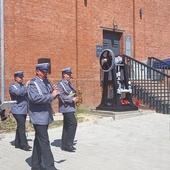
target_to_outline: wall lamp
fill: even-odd
[[[118,29],[118,25],[116,21],[114,19],[113,22],[113,29],[116,30]]]
[[[144,12],[143,8],[140,8],[139,12],[140,16],[140,19],[142,19],[143,12]]]
[[[87,0],[84,0],[84,4],[87,8]]]

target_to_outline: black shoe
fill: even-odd
[[[75,150],[77,149],[73,146],[67,147],[68,146],[64,146],[60,148],[63,150],[65,148],[70,148],[71,150]]]
[[[31,170],[40,170],[40,168],[33,168],[32,166]]]
[[[43,166],[41,165],[37,167],[32,167],[31,170],[47,170],[43,164]],[[55,170],[59,170],[58,169],[54,167]]]
[[[46,170],[44,166],[38,165],[40,166],[32,167],[31,170]]]
[[[72,150],[76,150],[76,149],[73,145],[71,148]]]
[[[32,149],[32,147],[28,145],[28,148],[31,149]]]
[[[27,151],[31,151],[30,148],[31,150],[30,146],[23,146],[25,147],[21,147],[21,149]]]
[[[74,150],[73,147],[63,147],[61,148],[63,151],[74,152],[75,152],[75,148]]]
[[[15,148],[19,148],[20,150],[20,145],[15,145]]]

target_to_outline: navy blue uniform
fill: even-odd
[[[76,132],[77,126],[77,121],[74,113],[76,112],[75,103],[73,100],[73,99],[75,96],[75,91],[72,84],[66,80],[65,79],[61,79],[57,84],[58,89],[60,92],[60,96],[62,99],[63,100],[59,100],[59,112],[63,114],[63,123],[62,140],[62,147],[63,149],[67,148],[69,151],[69,148],[72,148]]]
[[[32,155],[32,170],[37,169],[35,170],[39,170],[42,162],[44,163],[46,170],[57,170],[54,166],[54,159],[51,150],[49,141],[48,130],[48,125],[53,122],[52,108],[51,106],[52,100],[53,102],[55,98],[52,95],[52,91],[53,91],[52,87],[50,83],[47,79],[43,80],[37,76],[32,80],[31,80],[28,87],[28,91],[29,107],[30,120],[33,125],[35,130],[35,134],[34,145]]]
[[[21,149],[28,146],[28,144],[25,131],[26,131],[25,122],[26,122],[26,118],[28,111],[27,91],[27,87],[24,84],[15,82],[9,86],[9,92],[11,99],[12,100],[16,100],[17,102],[17,103],[13,105],[10,112],[12,113],[17,122],[17,126],[15,140],[15,147],[17,148],[21,148]]]

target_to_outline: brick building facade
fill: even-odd
[[[39,58],[50,58],[51,62],[51,74],[48,76],[53,84],[61,78],[61,69],[71,66],[73,71],[74,82],[75,86],[81,85],[83,81],[87,78],[87,82],[82,85],[83,99],[83,103],[80,107],[92,109],[99,105],[101,98],[100,73],[99,59],[96,55],[96,46],[103,46],[104,34],[110,33],[118,36],[118,53],[123,54],[129,51],[132,57],[141,61],[146,61],[148,56],[154,56],[160,59],[168,58],[170,55],[170,37],[169,33],[170,29],[170,4],[169,0],[136,0],[124,0],[120,1],[112,0],[65,0],[61,1],[47,0],[32,0],[28,1],[24,0],[6,0],[4,3],[5,25],[5,74],[5,100],[9,100],[8,87],[13,80],[13,72],[23,69],[25,77],[24,80],[26,82],[35,76],[35,65]],[[114,23],[117,28],[114,30]],[[55,106],[57,108],[57,100]]]

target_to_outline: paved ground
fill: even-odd
[[[51,146],[52,151],[56,162],[55,163],[56,167],[60,170],[170,170],[170,128],[169,130],[170,119],[169,115],[160,114],[146,110],[139,116],[131,117],[114,121],[112,117],[106,117],[101,119],[80,123],[78,126],[76,137],[76,145],[77,150],[75,153],[71,153],[60,150],[61,140],[60,141],[61,133],[61,127],[55,129],[49,130]],[[11,144],[14,138],[14,133],[10,134],[0,134],[0,170],[30,170],[31,152],[27,152],[22,150],[16,149]],[[34,133],[29,133],[28,136],[29,144],[33,146]]]

